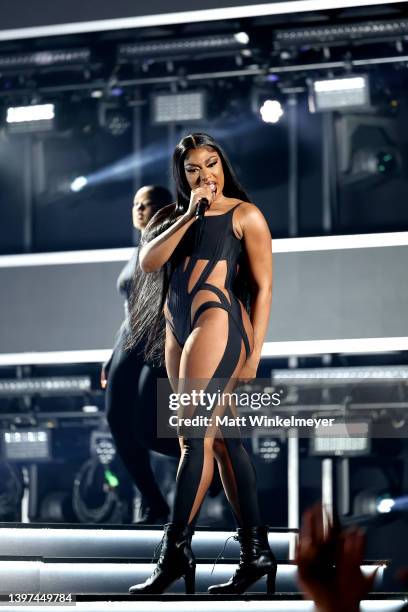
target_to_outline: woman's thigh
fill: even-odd
[[[209,381],[213,376],[221,373],[226,378],[237,377],[245,361],[245,352],[242,339],[235,324],[226,310],[216,307],[210,307],[201,314],[187,340],[181,355],[179,371],[179,379],[200,379]],[[220,363],[224,365],[220,369]]]

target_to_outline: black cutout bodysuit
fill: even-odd
[[[239,362],[243,342],[246,352],[246,357],[250,356],[250,344],[243,323],[240,303],[232,289],[242,252],[241,241],[234,235],[232,223],[233,211],[241,204],[237,204],[225,213],[205,216],[191,225],[178,245],[167,297],[167,305],[170,316],[167,320],[179,345],[183,347],[201,314],[209,308],[220,308],[228,312],[228,333],[226,347],[206,390],[211,389],[218,379],[231,379]],[[241,526],[255,526],[260,524],[256,477],[252,462],[242,442],[238,426],[228,438],[220,431],[217,437],[222,438],[225,452],[217,459],[224,481],[229,482],[229,491],[236,490],[236,499],[232,507],[237,524]],[[172,519],[174,523],[184,525],[195,520],[206,489],[204,482],[210,482],[213,458],[208,459],[204,447],[205,431],[201,437],[184,436],[184,455],[178,471]],[[226,274],[224,291],[206,281],[216,265],[221,260],[226,260]],[[192,305],[194,298],[200,290],[211,291],[218,300],[208,300],[200,305],[192,319]],[[203,268],[190,292],[188,286],[197,265]],[[231,407],[226,407],[224,414],[232,416]]]
[[[172,275],[167,300],[167,305],[171,318],[167,320],[179,345],[183,347],[197,320],[205,310],[215,307],[227,311],[244,343],[247,357],[250,353],[250,347],[247,335],[243,325],[240,304],[232,289],[233,282],[237,271],[237,266],[242,252],[241,241],[234,235],[232,223],[233,211],[241,204],[239,203],[225,213],[214,215],[207,215],[190,226],[180,243],[178,249],[182,256]],[[216,286],[206,282],[209,276],[216,265],[221,260],[226,260],[227,270],[225,285],[229,298]],[[191,320],[191,309],[193,300],[198,291],[204,289],[213,292],[219,301],[211,300],[201,304]],[[189,281],[195,267],[200,260],[208,261],[190,292],[188,290]],[[187,265],[184,270],[185,259],[188,255],[189,259]]]

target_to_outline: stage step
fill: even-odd
[[[155,549],[162,537],[164,531],[158,527],[150,528],[113,526],[77,525],[55,525],[11,524],[3,523],[0,527],[0,555],[46,557],[87,558],[91,557],[108,558],[122,557],[147,561],[151,561]],[[193,539],[194,553],[197,559],[215,559],[221,552],[227,539],[235,533],[233,532],[198,529],[195,533]],[[274,529],[269,534],[269,542],[278,560],[293,559],[297,535],[296,530]],[[225,559],[237,559],[239,555],[239,543],[231,538],[228,542],[223,555]]]
[[[16,557],[0,557],[1,591],[13,593],[23,592],[64,593],[86,594],[95,593],[126,594],[130,585],[142,582],[149,576],[154,568],[154,564],[125,559],[106,560],[100,559],[54,559],[26,558],[17,560]],[[236,567],[236,562],[225,563],[217,562],[212,574],[213,563],[201,562],[197,564],[196,577],[196,593],[206,593],[209,585],[227,581]],[[276,590],[281,593],[297,592],[297,566],[290,562],[282,562],[278,566]],[[380,568],[377,574],[374,590],[381,590],[385,567],[377,563],[371,562],[362,567],[364,572],[371,572],[378,564]],[[169,593],[184,593],[184,582],[181,578],[170,587]],[[258,593],[265,593],[265,577],[251,587],[251,591]]]
[[[240,597],[236,596],[233,600],[219,597],[201,596],[186,596],[179,598],[168,596],[152,596],[148,598],[102,598],[94,597],[85,601],[78,599],[75,606],[75,612],[107,612],[124,610],[128,612],[150,612],[157,610],[164,612],[207,612],[210,607],[213,612],[312,612],[314,608],[313,602],[301,600],[298,594],[286,594],[284,598],[278,595],[268,599],[255,596],[247,597]],[[378,594],[363,601],[360,608],[361,612],[398,612],[406,599],[403,594]],[[35,606],[25,605],[24,609],[29,612],[38,612],[42,610],[50,612],[60,612],[62,606]],[[0,612],[20,611],[21,607],[0,604]]]

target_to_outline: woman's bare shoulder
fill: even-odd
[[[258,206],[251,202],[244,201],[237,209],[237,213],[236,224],[238,229],[237,234],[241,236],[258,235],[262,233],[271,237],[269,225],[263,213]]]
[[[260,217],[265,217],[260,209],[260,208],[253,203],[252,202],[242,201],[237,209],[238,216],[242,218],[255,217],[253,218]]]

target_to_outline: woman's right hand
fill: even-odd
[[[198,203],[202,198],[206,198],[208,200],[210,207],[214,196],[214,194],[210,186],[206,184],[204,184],[191,191],[189,206],[185,214],[189,220],[195,216]]]

